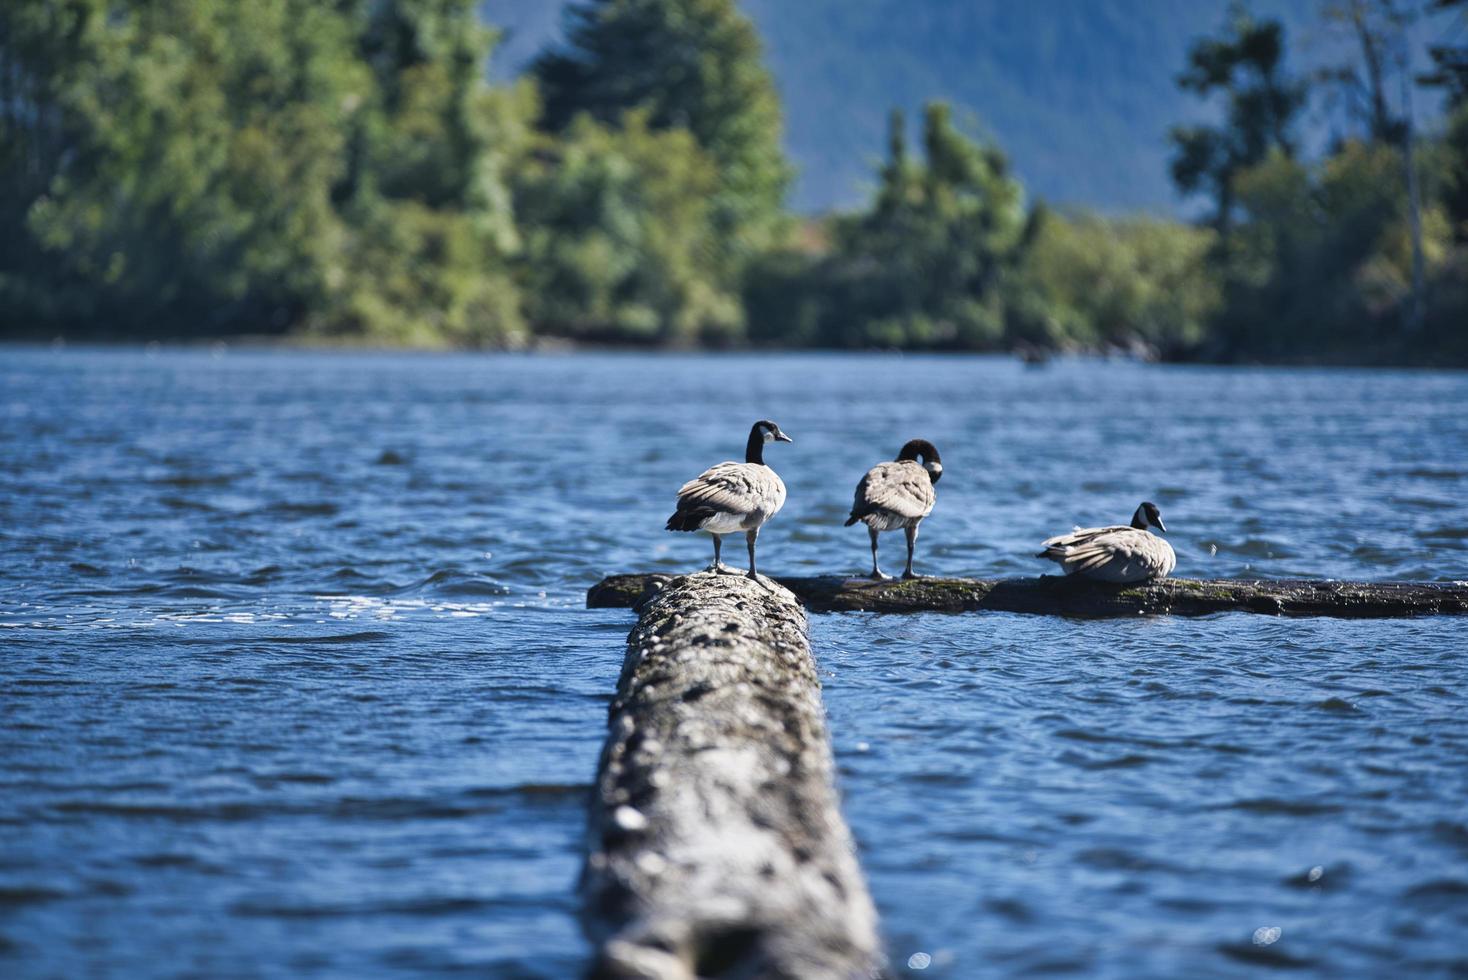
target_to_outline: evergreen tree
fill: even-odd
[[[1468,43],[1461,42],[1457,44],[1437,43],[1428,48],[1435,68],[1423,79],[1427,84],[1444,89],[1448,96],[1449,118],[1444,143],[1446,155],[1443,192],[1456,239],[1468,245]],[[1434,9],[1457,12],[1458,35],[1461,40],[1468,29],[1468,0],[1435,0]]]
[[[168,324],[178,333],[284,329],[319,294],[338,229],[329,193],[339,175],[340,121],[366,80],[357,72],[345,26],[335,14],[303,0],[258,4],[204,5],[175,0],[123,7],[79,0],[53,4],[21,0],[5,5],[2,60],[45,83],[30,87],[23,113],[47,123],[28,132],[7,127],[0,144],[19,136],[29,176],[15,185],[26,196],[6,207],[4,236],[38,257],[37,267],[1,277],[9,316],[36,321],[84,322],[124,334]]]
[[[782,204],[791,173],[781,147],[782,118],[778,94],[763,61],[760,41],[754,28],[730,0],[581,0],[566,11],[566,48],[543,55],[534,67],[544,98],[543,124],[554,133],[566,130],[578,114],[587,113],[603,124],[618,125],[628,111],[641,110],[652,130],[686,128],[718,169],[712,216],[732,273],[752,254],[770,245],[779,232]]]
[[[1239,172],[1264,160],[1274,150],[1288,157],[1294,155],[1293,122],[1306,101],[1306,85],[1288,78],[1283,69],[1284,31],[1278,20],[1255,21],[1241,6],[1233,7],[1224,36],[1199,40],[1189,52],[1189,66],[1178,78],[1179,87],[1205,98],[1219,92],[1226,98],[1226,122],[1220,126],[1197,125],[1175,127],[1169,136],[1176,149],[1171,166],[1173,180],[1184,194],[1203,192],[1214,198],[1214,227],[1226,234],[1232,222],[1236,195],[1233,181]]]
[[[1450,104],[1456,108],[1468,103],[1468,44],[1463,39],[1463,28],[1468,25],[1468,0],[1432,0],[1431,9],[1435,11],[1453,11],[1458,13],[1460,23],[1456,32],[1458,44],[1447,43],[1446,36],[1437,42],[1429,45],[1428,51],[1434,67],[1422,80],[1428,84],[1444,88],[1447,92]]]
[[[1394,72],[1407,70],[1402,54],[1403,34],[1409,14],[1393,0],[1325,0],[1320,13],[1326,24],[1337,29],[1349,46],[1357,48],[1357,56],[1318,71],[1318,78],[1343,99],[1347,113],[1361,122],[1369,139],[1389,143],[1402,142],[1407,124],[1391,110],[1389,87],[1394,87]]]
[[[304,0],[216,3],[170,0],[118,5],[99,0],[13,0],[0,10],[0,328],[32,330],[74,327],[126,336],[280,332],[297,327],[429,344],[506,342],[519,331],[519,300],[507,263],[518,244],[504,171],[528,138],[529,91],[490,90],[482,71],[493,37],[479,26],[473,0],[348,0],[330,5]]]
[[[888,161],[881,171],[881,181],[871,211],[836,222],[837,288],[843,297],[832,322],[843,343],[953,347],[993,347],[1003,332],[1003,310],[996,286],[1005,270],[1013,265],[1024,245],[1026,229],[1022,187],[1010,177],[1007,159],[996,147],[971,140],[959,131],[946,104],[932,102],[924,110],[922,162],[907,159],[901,114],[894,112]]]
[[[516,179],[516,198],[526,240],[522,265],[530,316],[541,330],[555,335],[594,340],[678,344],[727,340],[737,334],[741,315],[737,297],[719,287],[714,262],[716,251],[708,204],[716,184],[715,167],[686,130],[651,131],[641,112],[633,112],[615,129],[582,116],[558,139],[546,139]]]

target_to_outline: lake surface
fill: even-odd
[[[574,917],[584,808],[631,614],[582,609],[585,588],[610,571],[698,569],[709,560],[708,538],[662,531],[677,486],[712,462],[739,457],[751,421],[770,416],[795,438],[767,454],[789,487],[789,503],[761,537],[761,569],[775,574],[865,570],[866,534],[842,526],[856,479],[914,435],[939,445],[947,474],[919,545],[920,572],[983,576],[1038,575],[1037,542],[1074,524],[1124,522],[1142,498],[1159,503],[1184,576],[1468,579],[1468,374],[1058,364],[1040,371],[997,359],[812,356],[449,356],[0,348],[0,974],[11,977],[576,976],[588,954]],[[954,977],[1067,974],[1124,978],[1248,974],[1286,966],[1305,976],[1463,976],[1468,960],[1468,617],[1366,622],[1245,616],[1089,621],[1010,615],[846,616],[812,618],[843,794],[898,975]],[[887,535],[885,565],[901,569],[901,535]]]

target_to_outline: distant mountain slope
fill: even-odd
[[[925,99],[946,98],[1002,144],[1031,193],[1057,203],[1078,203],[1113,211],[1139,209],[1174,212],[1178,204],[1167,175],[1165,132],[1171,124],[1201,114],[1198,106],[1178,92],[1174,83],[1191,39],[1219,28],[1229,0],[1043,0],[1019,4],[1010,0],[740,0],[760,28],[786,105],[787,146],[801,173],[791,204],[808,212],[861,202],[885,143],[886,113],[896,104],[915,112]],[[559,0],[486,0],[484,18],[508,31],[495,74],[514,74],[559,35]],[[1284,19],[1297,62],[1325,45],[1316,26],[1317,0],[1254,0],[1255,12]]]

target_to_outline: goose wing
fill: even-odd
[[[683,510],[704,507],[723,513],[746,514],[761,512],[767,517],[780,509],[785,501],[786,493],[782,480],[767,466],[754,463],[742,463],[730,461],[715,465],[681,487],[678,494],[678,509]]]
[[[1085,528],[1075,527],[1070,533],[1047,538],[1041,545],[1045,550],[1040,557],[1056,557],[1048,552],[1059,552],[1063,554],[1066,550],[1084,546],[1100,537],[1123,531],[1136,530],[1127,525],[1115,525],[1093,528]]]
[[[1116,526],[1107,528],[1087,529],[1049,540],[1042,556],[1058,562],[1067,574],[1077,574],[1087,578],[1118,583],[1133,582],[1166,576],[1175,568],[1175,554],[1170,544],[1150,532],[1126,526]]]
[[[934,508],[936,496],[931,478],[920,464],[908,461],[897,461],[878,464],[867,472],[856,487],[851,517],[856,518],[878,511],[884,511],[905,519],[925,518]]]

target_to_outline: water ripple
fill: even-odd
[[[1144,496],[1162,504],[1183,575],[1457,580],[1467,576],[1468,504],[1468,377],[1435,373],[1166,368],[1063,362],[1037,373],[1002,360],[952,357],[453,357],[4,349],[0,363],[0,902],[5,975],[131,977],[169,969],[197,975],[384,975],[577,976],[587,965],[574,891],[588,795],[630,617],[582,608],[586,586],[611,571],[701,567],[708,541],[662,532],[674,489],[702,466],[738,455],[749,420],[774,416],[797,440],[770,457],[790,489],[787,507],[760,537],[761,566],[776,573],[864,572],[866,536],[841,524],[859,474],[918,434],[941,446],[948,471],[918,547],[920,572],[985,576],[1037,574],[1036,543],[1070,524],[1122,521]],[[1277,968],[1326,977],[1462,973],[1468,845],[1464,821],[1468,622],[1339,622],[1226,615],[1186,621],[845,615],[812,621],[846,808],[879,904],[892,961],[940,978],[1060,972],[1115,978],[1223,975]],[[900,560],[901,542],[883,541],[884,562]]]

